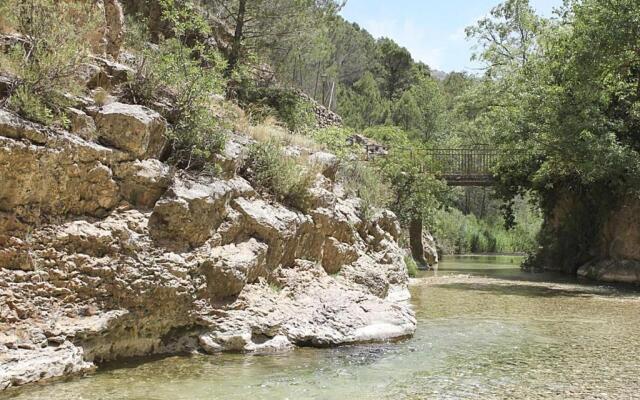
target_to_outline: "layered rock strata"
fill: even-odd
[[[248,138],[236,136],[219,159],[223,178],[191,175],[168,166],[157,159],[164,145],[165,122],[157,113],[144,107],[115,103],[96,110],[77,110],[77,133],[50,129],[26,121],[0,108],[0,389],[60,376],[82,373],[105,361],[129,357],[196,351],[210,353],[224,351],[263,352],[282,351],[297,346],[326,346],[401,338],[412,334],[416,323],[413,313],[402,300],[408,299],[406,267],[397,241],[400,229],[393,213],[382,211],[368,222],[360,217],[359,200],[345,197],[334,182],[320,174],[312,192],[313,208],[302,213],[261,197],[246,180],[236,174]],[[327,162],[331,155],[321,154],[309,158],[323,161],[328,176],[334,176]]]

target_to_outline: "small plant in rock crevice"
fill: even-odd
[[[312,166],[296,158],[285,155],[279,143],[272,141],[254,144],[248,149],[247,161],[244,167],[244,174],[258,187],[272,194],[276,199],[287,205],[304,211],[309,205],[309,190],[312,186],[317,173]]]

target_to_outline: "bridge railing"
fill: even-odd
[[[432,174],[439,178],[446,180],[452,186],[487,186],[493,183],[492,169],[498,160],[499,152],[488,146],[478,146],[471,148],[429,149],[403,148],[393,148],[389,149],[376,145],[366,146],[368,160],[386,156],[395,152],[401,152],[420,162],[421,172]]]
[[[474,148],[472,149],[428,149],[421,152],[427,162],[424,163],[425,172],[429,172],[446,175],[483,176],[492,174],[492,168],[495,164],[498,158],[498,151],[488,148]]]

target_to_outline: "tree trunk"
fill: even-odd
[[[409,232],[410,245],[412,256],[418,265],[424,268],[429,266],[424,256],[424,248],[422,238],[423,228],[423,224],[422,220],[418,218],[419,219],[413,219],[410,221]]]
[[[238,13],[236,17],[236,24],[229,58],[227,70],[228,76],[234,71],[238,64],[240,59],[242,43],[244,33],[243,33],[245,21],[246,9],[246,4],[247,0],[239,0]]]

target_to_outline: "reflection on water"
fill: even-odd
[[[289,354],[277,356],[236,355],[176,357],[104,370],[89,377],[7,393],[8,398],[60,400],[73,399],[350,399],[468,399],[554,398],[559,399],[640,399],[640,294],[633,288],[581,284],[563,276],[523,273],[518,269],[519,257],[469,257],[446,259],[437,272],[424,273],[412,288],[414,305],[420,322],[415,338],[398,344],[355,346],[329,350],[301,349]]]

